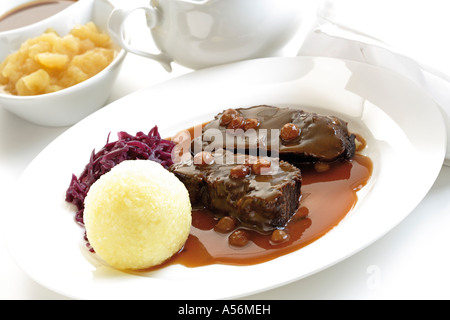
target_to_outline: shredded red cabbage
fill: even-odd
[[[90,186],[104,174],[110,171],[116,165],[125,160],[136,160],[138,159],[151,160],[158,162],[166,169],[173,164],[171,153],[175,143],[168,140],[161,139],[157,126],[154,126],[147,135],[142,132],[138,132],[135,136],[129,134],[125,132],[119,132],[117,141],[113,142],[109,142],[109,134],[106,145],[99,151],[95,153],[95,148],[92,152],[89,162],[85,167],[79,178],[73,174],[69,187],[66,192],[66,201],[75,205],[78,211],[75,216],[76,221],[81,225],[84,225],[83,213],[84,209],[84,200],[89,190]]]

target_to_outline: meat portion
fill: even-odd
[[[295,109],[262,105],[248,108],[229,109],[215,116],[215,119],[204,126],[202,136],[194,139],[192,146],[195,153],[201,150],[212,151],[223,148],[235,152],[261,155],[262,152],[272,156],[276,156],[291,163],[314,162],[319,161],[330,162],[341,158],[348,159],[352,158],[355,152],[355,136],[349,133],[346,122],[334,116],[326,116]]]
[[[288,163],[274,158],[264,158],[232,153],[219,150],[213,154],[213,161],[210,154],[206,157],[200,157],[196,156],[190,160],[172,165],[170,169],[184,184],[188,189],[192,207],[205,207],[220,215],[231,216],[237,219],[243,226],[251,228],[261,232],[269,232],[275,229],[284,227],[298,208],[301,194],[301,174],[299,169]]]

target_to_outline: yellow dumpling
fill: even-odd
[[[162,263],[180,250],[184,245],[189,235],[191,224],[191,206],[187,189],[172,173],[165,169],[158,163],[148,160],[128,160],[117,165],[92,185],[85,200],[84,218],[87,238],[97,254],[110,265],[118,269],[145,269]]]

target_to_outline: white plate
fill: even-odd
[[[47,147],[29,166],[20,179],[14,208],[10,214],[7,242],[12,256],[28,275],[42,285],[69,297],[84,299],[215,299],[240,297],[279,286],[307,276],[324,269],[354,254],[375,241],[403,220],[424,197],[436,179],[444,159],[446,144],[446,132],[438,106],[414,84],[387,70],[352,62],[325,58],[302,58],[263,59],[237,63],[199,71],[132,94],[102,109],[68,130]],[[369,184],[360,192],[357,206],[340,224],[319,240],[298,251],[263,264],[245,267],[215,265],[190,269],[182,266],[171,266],[155,272],[138,275],[120,272],[104,265],[87,253],[81,238],[82,230],[73,220],[73,208],[63,200],[72,173],[79,174],[86,163],[93,148],[102,148],[109,132],[126,131],[133,134],[139,131],[147,131],[156,124],[163,136],[170,136],[178,130],[205,121],[224,108],[266,104],[301,106],[308,110],[339,115],[347,120],[351,129],[364,135],[368,141],[367,153],[374,161],[374,172]]]

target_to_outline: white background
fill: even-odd
[[[372,245],[351,257],[323,271],[288,285],[248,297],[255,299],[450,299],[450,249],[450,167],[443,167],[435,184],[421,204],[398,226]],[[304,22],[298,35],[282,55],[310,52],[328,56],[349,54],[349,58],[355,58],[350,51],[333,52],[333,47],[316,47],[310,32],[318,27],[315,21],[321,21],[322,30],[341,37],[359,41],[398,53],[419,62],[420,68],[432,72],[445,81],[450,73],[450,50],[448,46],[450,29],[449,11],[446,0],[407,1],[403,0],[380,0],[376,1],[358,0],[334,1],[321,12],[330,20],[316,20],[317,1],[304,1]],[[49,128],[37,126],[22,120],[0,108],[0,202],[5,203],[17,180],[25,168],[40,151],[67,128]],[[110,102],[138,89],[149,86],[191,71],[175,64],[173,74],[166,73],[157,63],[130,54],[126,59]],[[4,242],[0,242],[0,299],[67,299],[65,297],[50,291],[31,280],[11,259]],[[450,101],[447,91],[433,91],[445,111],[448,107],[444,101]],[[8,206],[0,208],[0,237],[7,226],[2,222],[8,214]],[[387,63],[371,56],[369,63]],[[424,86],[424,90],[429,90],[429,83]]]

